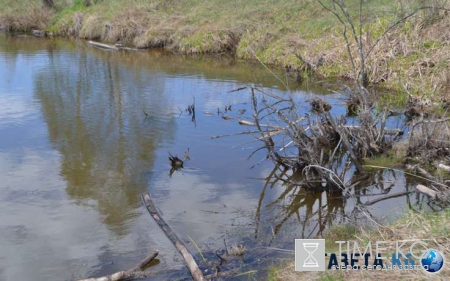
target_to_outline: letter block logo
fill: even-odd
[[[325,271],[325,239],[295,239],[295,271]]]

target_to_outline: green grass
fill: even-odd
[[[367,165],[385,167],[391,167],[398,166],[402,164],[404,160],[404,157],[398,157],[394,155],[379,155],[381,156],[377,156],[366,159],[365,160],[364,164]]]
[[[47,30],[57,35],[72,36],[109,42],[120,40],[126,44],[138,47],[158,47],[165,46],[182,53],[205,53],[230,51],[235,53],[238,58],[256,60],[268,65],[280,66],[298,70],[303,68],[303,62],[295,55],[300,55],[309,63],[313,65],[321,59],[325,62],[314,71],[318,76],[355,78],[355,73],[352,69],[343,36],[343,27],[334,15],[325,9],[315,0],[235,0],[231,1],[215,0],[90,0],[93,5],[87,6],[85,0],[55,0],[55,7],[51,17],[47,22]],[[419,13],[417,18],[412,18],[389,34],[396,34],[391,40],[400,40],[401,52],[393,53],[392,46],[386,46],[374,52],[367,61],[369,71],[374,70],[369,76],[372,82],[380,83],[391,89],[403,92],[403,84],[409,83],[412,94],[431,97],[449,90],[447,83],[450,76],[448,63],[449,43],[441,40],[446,36],[423,35],[417,26],[423,22],[423,13]],[[364,39],[374,43],[394,20],[409,13],[421,1],[379,0],[363,5],[363,15],[365,22],[362,30]],[[0,22],[8,15],[23,19],[29,17],[29,6],[42,6],[38,0],[0,0]],[[359,0],[346,0],[349,12],[353,17],[354,22],[358,24]],[[31,30],[26,25],[33,25],[33,20],[16,25],[22,30]],[[432,60],[435,66],[424,68],[418,62]],[[331,0],[322,0],[331,8]],[[437,26],[435,31],[447,29]],[[425,35],[437,33],[424,31]],[[354,47],[353,36],[349,38]],[[357,57],[356,48],[353,55]]]

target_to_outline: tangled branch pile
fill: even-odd
[[[346,190],[361,181],[367,174],[363,164],[364,159],[387,154],[401,144],[406,145],[404,156],[412,158],[419,156],[427,161],[434,159],[438,156],[449,155],[448,138],[450,131],[447,123],[448,119],[430,120],[426,121],[423,116],[418,119],[412,121],[408,137],[402,137],[404,132],[397,128],[387,128],[388,110],[378,111],[368,103],[362,102],[357,108],[358,112],[356,118],[336,117],[330,113],[331,105],[317,97],[310,101],[311,111],[302,113],[292,98],[285,98],[257,88],[251,88],[251,95],[253,111],[253,120],[246,125],[253,125],[257,127],[257,139],[263,141],[264,145],[256,151],[268,148],[268,157],[286,168],[299,172],[303,175],[301,185],[314,189]]]

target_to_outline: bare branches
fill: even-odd
[[[335,117],[330,113],[331,105],[318,98],[311,99],[312,113],[300,117],[295,103],[291,98],[287,99],[253,87],[251,99],[254,112],[252,121],[243,121],[239,123],[255,127],[256,139],[264,142],[264,146],[257,149],[249,156],[252,156],[264,149],[268,150],[267,158],[271,158],[275,162],[291,169],[295,172],[301,172],[303,176],[299,184],[314,189],[323,189],[342,190],[354,186],[356,182],[347,183],[348,177],[353,178],[349,172],[356,173],[360,176],[368,175],[363,164],[363,159],[385,154],[391,149],[393,145],[404,132],[399,129],[386,128],[388,113],[384,112],[377,114],[372,110],[367,109],[359,112],[359,115],[355,118],[356,124],[347,125],[345,117]],[[261,97],[257,99],[256,92],[262,93]]]
[[[113,281],[132,280],[146,278],[152,274],[144,269],[158,256],[159,251],[155,251],[140,262],[137,266],[132,269],[125,271],[121,271],[107,276],[96,278],[84,279],[78,281]]]
[[[359,0],[358,12],[355,11],[355,16],[350,13],[345,0],[330,0],[332,5],[332,6],[325,5],[323,0],[318,0],[318,3],[326,10],[333,14],[341,24],[343,29],[343,35],[352,66],[355,81],[359,82],[360,91],[364,99],[366,93],[362,90],[368,85],[369,79],[367,75],[367,71],[366,62],[375,48],[380,42],[389,32],[400,24],[403,23],[423,10],[433,10],[431,11],[441,10],[448,11],[450,8],[444,6],[444,4],[436,6],[431,5],[419,6],[409,13],[393,21],[383,32],[372,44],[370,40],[364,41],[363,38],[365,21],[363,14],[363,5],[370,6],[365,0]],[[357,62],[353,55],[352,48],[347,31],[349,27],[351,36],[356,44],[359,57],[359,72],[357,68]],[[354,21],[357,15],[357,22]],[[365,35],[369,34],[367,30]]]

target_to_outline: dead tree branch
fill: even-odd
[[[152,200],[148,191],[141,196],[142,200],[148,211],[152,217],[161,229],[176,248],[179,252],[185,261],[192,276],[195,281],[202,281],[206,280],[193,257],[187,249],[182,242],[165,221],[157,209]]]
[[[145,269],[158,255],[159,251],[154,251],[153,253],[140,262],[137,266],[132,269],[125,271],[121,271],[110,275],[97,278],[93,278],[78,280],[81,281],[115,281],[132,280],[145,278],[151,275],[149,271],[145,271]]]

